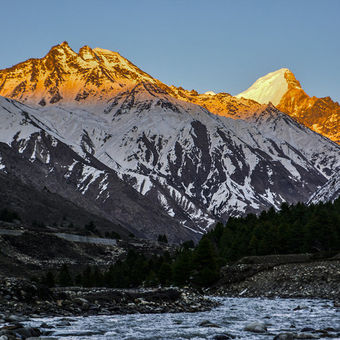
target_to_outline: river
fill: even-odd
[[[144,339],[213,339],[218,335],[227,335],[231,338],[244,339],[273,339],[275,335],[284,332],[292,332],[301,333],[302,329],[308,327],[317,330],[328,330],[333,336],[340,335],[340,309],[333,306],[332,301],[324,300],[289,299],[234,298],[217,298],[222,305],[208,312],[165,314],[140,314],[80,317],[64,318],[36,318],[29,321],[25,325],[39,327],[42,321],[53,327],[51,336],[58,339],[80,339],[84,340],[89,339],[93,340],[106,339],[127,339],[131,340]],[[255,321],[265,323],[267,327],[267,332],[263,334],[250,333],[244,330],[245,325]],[[206,320],[220,327],[204,327],[199,324]]]

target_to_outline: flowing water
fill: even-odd
[[[238,339],[273,339],[274,335],[284,332],[300,332],[302,328],[309,327],[316,329],[324,329],[331,328],[335,329],[333,335],[340,331],[340,309],[334,307],[332,301],[322,300],[290,299],[230,298],[218,298],[222,305],[208,312],[192,313],[160,314],[141,314],[80,317],[67,318],[71,325],[62,326],[64,318],[49,318],[33,319],[27,323],[32,326],[39,326],[43,322],[55,327],[51,336],[60,339],[80,339],[84,340],[89,339],[93,340],[100,339],[127,339],[131,340],[140,339],[213,339],[217,335],[227,334]],[[266,323],[267,329],[266,334],[258,334],[244,331],[245,325],[255,321]],[[206,319],[220,327],[203,327],[198,324]]]

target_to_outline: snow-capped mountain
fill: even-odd
[[[52,191],[71,198],[85,207],[102,210],[107,219],[125,221],[122,225],[128,229],[132,228],[151,238],[165,232],[175,240],[197,238],[218,220],[251,212],[258,212],[271,206],[278,208],[282,202],[304,202],[340,168],[340,146],[305,127],[270,104],[262,105],[254,100],[234,97],[226,93],[215,94],[211,92],[203,94],[166,85],[148,75],[115,52],[84,47],[76,54],[66,43],[55,46],[43,59],[33,59],[0,72],[0,93],[30,104],[30,106],[3,99],[0,113],[1,141],[11,147],[14,154],[25,154],[27,161],[35,166],[41,165],[42,172],[49,174],[43,182],[38,175],[37,183],[54,183],[53,178],[58,175],[58,183],[53,186]],[[62,146],[68,160],[51,159],[54,142]],[[33,176],[35,172],[26,170]]]
[[[324,185],[313,194],[308,202],[308,204],[317,204],[321,202],[327,202],[331,201],[332,202],[336,199],[340,197],[340,171],[339,171],[333,175]]]
[[[244,98],[254,100],[259,103],[265,104],[271,102],[281,111],[286,113],[293,117],[306,126],[340,144],[340,107],[339,103],[332,101],[331,97],[320,98],[308,96],[301,87],[300,83],[296,79],[293,73],[286,67],[270,73],[260,78],[249,88],[235,97],[240,98]]]
[[[82,110],[69,110],[57,107],[27,110],[33,121],[65,144],[69,145],[76,153],[85,159],[90,156],[118,174],[120,178],[157,205],[161,205],[166,213],[194,233],[201,233],[218,220],[250,212],[255,212],[273,206],[278,207],[283,201],[294,202],[306,200],[340,165],[338,146],[297,123],[274,107],[266,104],[253,114],[253,121],[236,120],[217,116],[196,105],[175,99],[154,84],[142,83],[116,97],[102,114],[95,114]],[[105,188],[104,175],[93,174],[89,169],[91,186]],[[87,186],[80,183],[76,186],[86,194]],[[73,162],[64,169],[73,172]],[[80,181],[89,181],[87,172]],[[106,195],[105,190],[97,189],[102,195]]]

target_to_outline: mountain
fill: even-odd
[[[308,204],[317,204],[323,202],[327,202],[331,201],[332,202],[337,199],[340,195],[340,172],[337,172],[320,188],[312,195],[308,202]]]
[[[66,214],[68,221],[79,227],[92,220],[99,220],[98,228],[104,231],[116,231],[126,235],[130,232],[140,237],[155,238],[160,234],[167,234],[170,241],[178,242],[184,239],[191,239],[192,235],[181,227],[178,222],[168,216],[158,204],[150,201],[121,180],[114,171],[106,166],[85,150],[81,155],[72,150],[54,130],[39,119],[40,112],[25,105],[9,99],[0,97],[0,172],[1,182],[5,183],[0,196],[1,205],[9,207],[19,212],[25,219],[48,223],[59,222]]]
[[[85,46],[77,54],[64,42],[52,48],[44,58],[32,59],[0,72],[1,82],[0,93],[20,101],[1,99],[0,118],[1,142],[9,146],[14,159],[25,157],[24,174],[14,174],[42,190],[45,185],[49,190],[125,228],[150,238],[166,233],[169,239],[176,242],[191,238],[196,239],[218,221],[252,212],[257,213],[272,206],[278,208],[282,202],[304,202],[340,168],[340,146],[312,131],[271,104],[261,104],[251,99],[237,98],[225,93],[215,94],[211,92],[203,94],[163,84],[141,70],[117,53]],[[14,161],[4,167],[5,171],[16,165]]]
[[[293,117],[306,126],[340,144],[340,107],[339,103],[335,102],[329,97],[320,98],[308,96],[302,88],[292,72],[286,68],[281,69],[270,73],[260,78],[249,88],[235,97],[242,98],[251,99],[263,104],[271,102],[281,111],[286,113]]]
[[[339,166],[339,147],[296,122],[270,105],[264,105],[252,114],[253,121],[236,120],[215,115],[199,106],[176,99],[155,85],[142,82],[130,90],[117,95],[103,112],[95,114],[84,110],[69,110],[56,106],[37,109],[26,109],[32,120],[83,158],[99,162],[95,167],[105,166],[155,205],[162,206],[163,210],[195,238],[219,220],[225,220],[229,217],[265,209],[273,205],[278,208],[282,202],[305,201]],[[76,179],[78,191],[86,196],[88,179],[86,174],[96,170],[89,170]],[[99,194],[104,186],[102,178],[95,174],[91,182],[95,195]],[[171,224],[163,222],[158,228],[165,228],[171,234]],[[73,169],[71,159],[66,169]],[[111,202],[107,202],[105,206],[109,210]],[[18,130],[14,130],[11,136],[16,136]],[[183,237],[183,233],[177,232],[178,237]]]

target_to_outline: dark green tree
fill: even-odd
[[[212,242],[207,237],[203,237],[200,241],[194,253],[193,262],[195,272],[193,280],[194,283],[200,286],[208,286],[216,282],[219,277],[217,262],[217,256]]]
[[[165,262],[163,262],[159,270],[158,274],[159,282],[163,285],[169,284],[172,280],[172,269],[169,263]]]
[[[48,271],[45,276],[43,276],[42,280],[42,284],[44,284],[50,288],[54,287],[55,285],[55,281],[54,274],[50,271]]]
[[[69,272],[68,266],[65,264],[63,264],[59,272],[57,281],[60,286],[72,286],[73,284],[73,282],[71,276]]]

